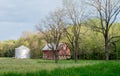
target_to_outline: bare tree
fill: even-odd
[[[59,52],[58,48],[63,32],[64,24],[63,23],[65,22],[62,21],[64,16],[63,10],[62,9],[58,9],[60,10],[57,10],[53,12],[48,16],[50,17],[46,17],[46,19],[41,22],[43,23],[38,26],[37,27],[38,31],[40,31],[43,35],[44,40],[49,44],[51,45],[48,45],[49,48],[53,50],[54,54],[55,63],[58,63],[58,50]]]
[[[79,49],[80,44],[81,30],[81,26],[82,26],[84,22],[83,23],[84,19],[84,16],[85,12],[83,12],[83,6],[78,5],[82,2],[77,1],[80,3],[76,3],[78,2],[74,0],[63,0],[64,10],[65,8],[66,14],[66,18],[67,16],[66,21],[68,23],[65,23],[69,26],[65,28],[67,29],[64,29],[66,33],[67,38],[70,43],[71,44],[74,55],[75,63],[77,63],[78,58],[77,57],[77,53]],[[70,29],[67,28],[70,26]]]
[[[87,2],[97,10],[98,15],[97,19],[98,18],[100,22],[101,23],[93,28],[98,32],[102,33],[102,34],[104,38],[104,43],[105,45],[104,44],[105,50],[105,54],[106,60],[109,60],[109,44],[116,42],[115,38],[116,38],[120,37],[120,36],[116,36],[110,35],[110,30],[114,24],[116,20],[118,15],[119,15],[120,11],[120,0],[88,0],[91,2]]]

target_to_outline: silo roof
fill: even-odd
[[[15,49],[28,49],[29,51],[29,48],[28,48],[23,45],[22,45],[19,47]]]

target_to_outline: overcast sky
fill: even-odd
[[[24,31],[36,31],[35,26],[37,24],[39,24],[40,20],[46,16],[47,16],[47,14],[51,11],[52,11],[58,7],[61,7],[62,3],[61,0],[0,0],[0,41],[4,40],[17,39],[21,36]]]
[[[62,5],[62,0],[0,0],[0,41],[13,39],[17,39],[20,38],[20,37],[24,31],[36,31],[35,25],[39,24],[42,18],[43,18],[48,15],[51,11],[54,11],[57,7],[61,7]],[[120,21],[120,15],[117,20]]]

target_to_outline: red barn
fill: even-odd
[[[61,59],[70,59],[71,57],[70,50],[66,43],[59,43],[58,50],[58,58]],[[51,45],[50,44],[46,44],[44,48],[42,49],[43,55],[43,59],[54,59],[55,57],[54,56],[54,52],[50,47]],[[55,47],[54,46],[54,48],[55,48]]]

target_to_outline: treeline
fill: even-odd
[[[46,43],[44,39],[43,40],[43,35],[40,33],[24,32],[20,39],[16,40],[11,40],[0,42],[0,57],[14,57],[15,55],[15,48],[20,47],[18,46],[24,45],[29,48],[30,48],[31,52],[31,58],[42,58],[42,49]],[[80,44],[79,49],[77,52],[77,56],[79,60],[80,59],[85,60],[83,59],[92,60],[104,60],[105,58],[104,45],[104,41],[103,39],[99,33],[92,30],[87,26],[82,26],[82,30],[87,30],[87,32],[82,35],[80,39],[81,42],[78,44]],[[116,44],[116,47],[112,45],[108,48],[110,48],[110,52],[109,53],[110,59],[116,59],[120,57],[120,42],[119,40]],[[71,50],[71,55],[72,53],[71,59],[74,59],[74,53],[72,49],[71,45],[67,39],[66,35],[61,38],[61,42],[67,42],[69,47]],[[113,29],[117,32],[118,31],[119,31],[120,24],[117,24],[117,27]],[[68,29],[71,29],[71,27],[70,25]],[[119,35],[119,33],[116,34]]]
[[[81,36],[79,44],[79,50],[77,51],[77,55],[78,59],[82,59],[95,60],[105,60],[105,56],[104,45],[104,39],[100,33],[92,30],[91,27],[87,26],[82,26],[82,30],[81,31],[87,30],[88,31],[81,35]],[[109,59],[112,60],[120,59],[120,40],[119,38],[115,45],[111,44],[109,47]],[[112,29],[113,30],[115,31],[113,32],[118,32],[113,34],[115,35],[119,35],[118,36],[120,35],[119,30],[120,24],[118,23],[119,24],[114,24],[117,26]],[[72,50],[72,48],[71,45],[67,39],[66,37],[61,40],[64,41],[64,40],[68,42],[66,43],[69,43],[69,48],[70,46]],[[74,51],[72,51],[72,57],[74,60]],[[112,30],[111,33],[112,35]],[[70,27],[69,29],[71,29]],[[96,22],[97,24],[97,21]]]
[[[15,46],[16,48],[15,41],[14,40],[10,40],[8,41],[0,42],[0,57],[13,57],[14,56],[14,52]]]
[[[31,58],[42,58],[42,49],[46,43],[43,38],[42,36],[43,35],[39,33],[25,32],[24,32],[20,39],[16,40],[11,40],[0,42],[0,57],[14,57],[15,52],[15,48],[20,47],[18,46],[24,45],[28,47],[29,49],[30,47],[31,53]],[[78,57],[78,59],[83,59],[94,60],[92,59],[99,60],[104,60],[105,58],[104,45],[104,41],[100,34],[99,33],[92,30],[90,30],[90,28],[86,26],[85,27],[84,25],[82,30],[86,30],[87,28],[87,32],[83,35],[82,36],[80,40],[82,42],[78,43],[80,44],[79,48],[80,48],[77,53]],[[116,58],[120,57],[120,42],[119,40],[116,44],[116,47],[112,45],[108,48],[110,48],[110,59],[118,59]],[[67,42],[69,47],[71,48],[72,59],[74,58],[74,54],[71,46],[69,42],[65,36],[61,38],[61,42]],[[119,31],[120,24],[116,24],[119,25],[115,28],[114,29],[116,32]],[[118,33],[117,33],[118,35],[120,34]],[[67,28],[70,29],[72,28]]]
[[[22,45],[23,45],[29,48],[30,50],[30,54],[31,58],[42,58],[42,54],[41,49],[43,46],[42,42],[43,43],[41,40],[41,37],[38,35],[34,33],[30,32],[24,32],[22,36],[20,36],[22,37],[17,40],[12,40],[4,41],[0,42],[0,57],[14,57],[15,55],[15,48],[17,48],[21,46]]]

